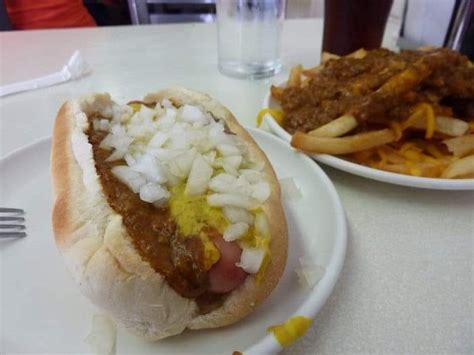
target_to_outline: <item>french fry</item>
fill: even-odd
[[[353,153],[387,144],[395,141],[396,137],[394,133],[391,129],[383,129],[381,130],[358,134],[351,136],[339,138],[323,137],[318,137],[300,132],[295,133],[292,138],[291,145],[294,147],[308,152],[322,154],[333,154],[337,155]]]
[[[450,117],[440,116],[435,116],[435,131],[449,136],[455,137],[464,135],[469,129],[469,124],[462,120]],[[426,120],[418,120],[412,124],[412,127],[418,129],[426,129]]]
[[[470,153],[474,153],[474,134],[468,135],[449,139],[442,141],[447,147],[450,152],[452,152],[455,157],[462,157]]]
[[[289,78],[287,84],[288,87],[300,87],[301,83],[301,76],[303,68],[302,65],[297,65],[291,68]]]
[[[408,91],[417,85],[434,71],[434,66],[428,64],[426,58],[421,58],[414,63],[406,69],[400,73],[394,76],[379,88],[375,93],[378,94],[386,94],[395,96],[403,93]]]
[[[436,49],[436,47],[427,45],[428,46],[421,46],[416,49],[419,51],[426,52],[431,51],[435,49]]]
[[[347,133],[356,127],[357,127],[358,123],[354,116],[350,115],[344,115],[312,131],[308,132],[309,135],[320,137],[339,137]]]
[[[361,48],[353,52],[346,56],[348,57],[356,59],[360,59],[364,58],[367,54],[367,51],[363,48]]]
[[[281,101],[283,95],[284,89],[283,87],[279,87],[279,86],[272,85],[270,89],[271,95],[274,98],[279,101]]]
[[[327,52],[322,52],[321,57],[321,63],[323,63],[323,64],[332,59],[339,59],[340,57],[341,56]]]
[[[446,178],[450,179],[457,178],[470,177],[474,177],[474,155],[470,155],[455,161],[446,168],[441,175],[442,178]]]
[[[321,71],[323,67],[322,65],[318,65],[307,69],[304,69],[302,72],[302,74],[308,77],[314,77],[317,73]]]

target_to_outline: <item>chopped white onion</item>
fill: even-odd
[[[216,147],[218,152],[223,156],[227,156],[240,155],[241,153],[237,146],[227,143],[219,143]]]
[[[254,170],[250,169],[239,169],[239,174],[245,178],[249,183],[254,184],[265,180],[265,174],[259,171]]]
[[[133,141],[134,140],[133,138],[126,135],[126,133],[122,133],[122,131],[118,130],[116,130],[117,132],[107,136],[101,143],[102,144],[107,145],[114,148],[118,150],[122,150],[126,151],[128,150],[130,145]],[[101,148],[103,147],[101,144]]]
[[[111,162],[119,160],[125,157],[127,151],[125,150],[115,150],[112,154],[105,159],[106,162]]]
[[[165,114],[161,116],[157,122],[157,126],[159,129],[166,130],[172,127],[175,123],[175,117],[171,115],[172,116],[168,116],[169,115]]]
[[[106,161],[115,161],[123,158],[127,165],[112,167],[112,173],[145,201],[161,207],[170,195],[168,189],[181,183],[186,182],[185,193],[192,195],[204,195],[210,192],[207,197],[209,205],[223,208],[223,213],[231,223],[225,237],[232,240],[240,237],[248,231],[249,225],[256,223],[262,228],[262,220],[258,224],[250,210],[259,207],[270,195],[270,187],[263,173],[256,171],[245,142],[236,135],[226,133],[223,120],[216,120],[197,106],[186,104],[177,109],[168,99],[164,99],[153,108],[141,104],[139,112],[134,112],[128,105],[122,108],[117,105],[109,109],[111,120],[103,118],[92,122],[93,128],[110,132],[100,143],[101,148],[113,151]],[[225,170],[213,177],[216,168]]]
[[[113,124],[111,128],[111,133],[116,136],[119,137],[126,137],[126,128],[123,126],[119,124]]]
[[[174,175],[184,179],[184,178],[188,177],[189,174],[196,156],[196,152],[194,148],[191,149],[179,154],[173,159],[169,161],[168,165],[170,172]]]
[[[249,169],[253,171],[261,172],[265,166],[265,165],[264,161],[259,161],[257,162],[251,159],[246,159],[242,164],[242,168],[245,169]]]
[[[265,237],[270,235],[269,227],[267,218],[265,214],[266,213],[260,212],[256,214],[255,219],[255,228],[258,234]]]
[[[197,155],[193,163],[188,179],[185,190],[185,193],[192,195],[198,195],[203,194],[207,191],[209,181],[213,173],[213,170],[210,164],[201,155]]]
[[[243,222],[247,224],[251,225],[253,224],[255,219],[252,213],[248,212],[246,209],[237,207],[229,206],[224,206],[222,209],[224,215],[227,219],[233,223]]]
[[[93,130],[96,131],[100,130],[100,121],[97,119],[95,119],[92,121],[93,125]]]
[[[101,116],[108,118],[112,118],[113,116],[113,110],[112,106],[110,106],[106,105],[108,106],[103,106],[100,108],[100,112]]]
[[[186,104],[180,108],[179,113],[181,118],[184,122],[193,123],[199,123],[200,125],[204,125],[208,123],[209,119],[198,107]]]
[[[171,101],[169,99],[165,98],[163,100],[162,98],[161,105],[165,108],[169,108],[173,107],[173,105]]]
[[[151,122],[156,115],[156,111],[153,109],[149,108],[145,105],[141,105],[140,110],[138,113],[140,117],[143,121],[146,121]]]
[[[226,140],[226,135],[224,131],[224,126],[221,122],[217,122],[213,120],[211,120],[209,125],[209,129],[208,136],[210,142],[215,146],[220,143],[221,143]]]
[[[112,134],[109,134],[100,142],[99,147],[106,150],[110,150],[112,149],[112,145],[111,144],[113,140],[114,139]]]
[[[249,228],[249,226],[247,223],[239,222],[238,223],[232,224],[228,226],[225,230],[223,234],[223,239],[228,242],[236,240],[240,238],[246,234]]]
[[[233,187],[232,191],[234,191],[238,193],[238,194],[242,194],[251,197],[253,190],[251,185],[243,176],[239,176],[237,180],[237,182]]]
[[[301,191],[295,183],[293,178],[289,177],[290,178],[283,178],[279,180],[280,185],[282,192],[283,197],[289,200],[294,200],[298,199],[302,197]]]
[[[144,154],[138,159],[135,165],[133,165],[132,169],[137,172],[142,173],[147,180],[153,182],[162,183],[166,182],[166,177],[162,166],[159,162],[153,155],[149,154]]]
[[[216,158],[216,151],[210,151],[205,154],[203,154],[203,157],[207,160],[210,165],[214,165],[213,164]]]
[[[237,178],[232,175],[224,173],[220,173],[211,179],[209,183],[209,187],[212,191],[217,192],[226,193],[227,191],[228,193],[232,186],[234,186],[237,182]]]
[[[252,191],[251,196],[259,201],[263,203],[267,200],[270,195],[271,192],[269,183],[265,181],[262,181],[252,185]]]
[[[126,154],[125,154],[124,158],[127,164],[127,165],[131,167],[135,165],[137,161],[136,160],[133,156],[132,154],[128,153]]]
[[[242,252],[240,263],[235,264],[240,267],[248,273],[253,274],[257,273],[263,261],[265,254],[265,250],[260,248],[255,248],[243,247]]]
[[[167,186],[172,187],[173,187],[179,184],[183,181],[183,178],[182,178],[171,173],[170,170],[166,170],[165,168],[165,176],[167,180]]]
[[[127,185],[134,193],[138,193],[140,189],[146,182],[145,178],[139,173],[133,170],[127,166],[114,166],[111,170],[114,175],[123,183]]]
[[[165,115],[168,117],[170,117],[174,119],[175,121],[176,119],[177,113],[177,109],[173,107],[170,107],[165,109]]]
[[[158,117],[161,117],[165,112],[163,108],[159,102],[157,102],[154,109],[155,109],[155,111]]]
[[[239,176],[238,170],[242,161],[242,156],[238,155],[233,155],[235,156],[228,156],[219,158],[215,160],[214,166],[218,167],[222,167],[226,172],[235,176]]]
[[[325,270],[324,268],[316,264],[313,259],[308,256],[304,256],[299,258],[299,266],[295,268],[296,275],[297,273],[298,280],[301,285],[306,288],[313,288],[321,279],[324,276]]]
[[[165,147],[171,149],[175,150],[178,149],[187,149],[189,146],[189,141],[187,140],[187,136],[186,131],[182,128],[176,125],[170,130],[169,135],[169,139]]]
[[[176,150],[161,148],[157,148],[147,147],[147,152],[152,155],[154,156],[163,163],[173,160],[180,154],[184,152],[184,150]]]
[[[258,201],[245,195],[218,193],[208,195],[207,200],[208,204],[215,207],[232,206],[244,208],[250,210],[255,208],[259,205]]]
[[[94,315],[92,319],[92,326],[89,335],[83,340],[90,345],[93,354],[107,355],[111,355],[116,353],[116,328],[114,323],[108,316],[102,315]]]
[[[113,115],[112,120],[116,122],[124,122],[128,120],[133,114],[133,110],[130,106],[126,105],[119,105],[115,104],[114,106],[113,104]]]
[[[127,134],[135,138],[140,138],[146,136],[150,128],[144,125],[138,124],[133,124],[129,125],[127,129]]]
[[[159,185],[160,184],[152,183],[147,183],[141,187],[139,193],[140,199],[146,202],[153,203],[157,202],[158,201],[163,202],[163,200],[167,200],[170,196],[170,193]]]
[[[99,129],[103,131],[108,131],[109,129],[109,120],[105,119],[101,119],[99,122]]]

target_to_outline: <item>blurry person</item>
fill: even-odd
[[[13,29],[12,28],[11,25],[10,20],[6,11],[6,9],[4,5],[4,0],[0,0],[0,31],[4,31]]]
[[[59,28],[84,27],[97,26],[96,22],[83,4],[82,0],[0,0],[0,5],[5,7],[10,20],[12,29],[36,29]]]

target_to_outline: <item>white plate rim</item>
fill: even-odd
[[[344,210],[338,194],[332,182],[323,170],[308,157],[302,153],[300,156],[301,160],[313,169],[316,175],[327,190],[335,210],[335,216],[336,232],[334,238],[334,246],[323,276],[316,286],[310,292],[307,297],[290,317],[298,315],[303,315],[308,317],[314,319],[331,294],[338,279],[344,263],[347,244],[347,224]],[[243,351],[247,354],[275,353],[283,350],[272,334],[268,333],[256,343]],[[0,158],[0,165],[2,165],[13,159],[14,159],[39,145],[50,143],[52,139],[49,135],[38,139],[26,145],[20,147]],[[279,145],[283,144],[287,148],[288,148],[282,140],[271,134],[262,130],[252,127],[245,127],[254,139],[255,136],[261,135],[267,138],[273,143]]]
[[[417,188],[441,190],[474,190],[474,179],[446,179],[419,177],[394,173],[386,171],[375,169],[355,163],[349,161],[338,157],[326,154],[307,154],[312,158],[317,161],[337,169],[366,178],[397,185]],[[280,126],[273,118],[270,114],[265,114],[264,121],[270,126],[271,131],[288,143],[291,141],[291,135]],[[270,91],[268,91],[262,103],[262,107],[275,107]],[[287,83],[285,81],[276,86],[283,86]]]

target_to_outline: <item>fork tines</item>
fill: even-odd
[[[0,238],[25,237],[26,235],[25,229],[26,229],[25,225],[24,210],[15,208],[6,208],[0,207]]]

